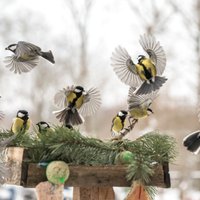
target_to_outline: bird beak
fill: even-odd
[[[8,47],[6,47],[5,50],[8,50]]]
[[[153,113],[152,109],[148,108],[147,110],[151,112],[153,115],[154,111]]]

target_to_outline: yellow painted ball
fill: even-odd
[[[52,183],[57,185],[62,184],[66,183],[65,182],[68,178],[70,173],[68,165],[65,162],[61,161],[53,161],[47,166],[46,173],[46,174],[48,181]]]

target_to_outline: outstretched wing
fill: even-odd
[[[84,95],[84,100],[83,104],[80,108],[79,111],[81,115],[85,116],[89,116],[94,114],[99,108],[101,104],[101,99],[99,90],[95,89],[97,88],[92,88],[87,91],[85,97]]]
[[[54,99],[54,103],[57,107],[62,108],[69,106],[68,105],[67,98],[69,94],[73,91],[74,91],[75,87],[72,85],[73,86],[69,86],[66,88],[62,88],[64,89],[60,90],[55,94]]]
[[[41,48],[33,44],[27,42],[21,41],[19,41],[17,45],[15,53],[17,57],[23,57],[27,55],[34,57],[35,56],[40,55],[41,49]]]
[[[5,57],[4,63],[5,63],[7,68],[9,68],[9,70],[17,74],[26,73],[33,69],[38,63],[38,57],[34,58],[35,59],[28,60],[18,59],[16,55],[11,55],[13,56],[9,56]]]
[[[116,74],[121,81],[128,85],[137,87],[137,86],[141,85],[142,81],[141,80],[137,74],[135,65],[132,60],[126,49],[119,46],[119,47],[115,49],[115,50],[112,54],[111,61],[111,65]]]
[[[140,37],[139,41],[142,47],[148,54],[151,60],[155,63],[157,72],[157,75],[162,75],[163,71],[164,72],[166,64],[166,56],[164,51],[162,47],[158,41],[157,42],[154,36],[143,34],[145,35],[140,36]]]

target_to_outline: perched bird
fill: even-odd
[[[6,67],[7,67],[12,71],[15,73],[19,73],[19,74],[23,73],[28,72],[34,68],[38,63],[39,57],[40,56],[46,59],[52,63],[55,63],[53,55],[51,51],[45,52],[42,51],[41,48],[33,44],[27,42],[21,41],[20,41],[16,44],[12,44],[5,48],[5,50],[9,50],[14,53],[14,55],[6,57],[4,62],[6,63]]]
[[[99,107],[100,107],[101,101],[100,95],[99,91],[95,88],[92,88],[87,91],[81,86],[72,86],[70,87],[64,88],[57,93],[56,94],[54,98],[54,102],[57,106],[62,108],[61,110],[53,112],[60,121],[64,123],[65,126],[76,125],[82,124],[83,123],[83,119],[80,115],[87,116],[94,114]]]
[[[194,132],[193,132],[186,136],[183,140],[183,144],[187,149],[189,151],[193,152],[194,154],[198,154],[200,150],[200,132],[199,130]]]
[[[112,54],[111,60],[111,64],[116,74],[122,82],[128,85],[135,87],[139,87],[136,93],[139,95],[143,94],[147,94],[157,90],[165,83],[167,79],[161,76],[163,74],[166,64],[166,58],[165,53],[159,42],[152,36],[143,34],[145,35],[141,36],[139,41],[143,49],[150,57],[146,57],[143,55],[139,55],[137,64],[134,63],[127,51],[123,48],[119,46]]]
[[[124,110],[120,110],[114,118],[113,117],[111,128],[111,132],[112,136],[116,136],[117,135],[124,129],[125,123],[126,118],[128,114],[128,112]]]
[[[11,131],[15,134],[17,134],[21,132],[26,132],[30,127],[30,121],[28,112],[25,110],[19,110],[17,113],[16,117],[14,119],[11,127]]]
[[[130,117],[135,119],[138,120],[138,119],[146,117],[153,113],[152,109],[150,107],[153,101],[157,96],[157,92],[155,92],[148,94],[142,95],[138,95],[134,90],[136,89],[131,87],[129,90],[128,100],[128,112]]]
[[[36,124],[38,127],[39,133],[43,133],[48,131],[50,128],[50,126],[47,122],[41,121]]]

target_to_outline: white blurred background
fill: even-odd
[[[126,109],[126,102],[128,87],[117,78],[110,65],[110,59],[113,49],[119,45],[126,48],[132,57],[136,59],[138,55],[144,52],[138,42],[139,34],[148,33],[154,34],[166,51],[167,59],[167,65],[164,74],[168,79],[167,83],[161,88],[159,96],[152,106],[154,114],[147,119],[141,120],[127,137],[132,140],[149,131],[157,129],[162,133],[166,133],[177,138],[179,154],[174,164],[170,166],[172,182],[172,189],[159,190],[158,199],[164,200],[170,198],[180,200],[200,199],[200,187],[199,156],[195,156],[182,147],[182,139],[189,133],[199,128],[198,111],[200,88],[200,0],[187,1],[173,0],[164,1],[154,0],[108,0],[62,0],[58,1],[48,0],[36,0],[32,1],[20,0],[0,0],[1,11],[0,20],[0,47],[1,51],[0,64],[0,95],[2,96],[1,109],[6,114],[4,120],[0,122],[3,129],[9,129],[18,109],[28,109],[33,125],[42,120],[55,124],[59,124],[52,112],[56,108],[53,104],[53,97],[56,91],[70,85],[83,85],[86,89],[94,86],[100,89],[102,97],[102,107],[96,115],[87,119],[84,125],[80,127],[83,133],[103,139],[110,139],[110,127],[113,116],[121,109]],[[27,74],[17,75],[9,71],[5,66],[3,62],[4,57],[12,53],[4,50],[6,46],[21,40],[33,43],[41,47],[44,51],[52,50],[57,64],[53,65],[42,58],[39,65]]]

